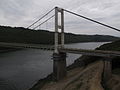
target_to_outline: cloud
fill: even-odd
[[[20,22],[27,16],[27,12],[26,12],[28,7],[24,4],[27,4],[28,3],[26,0],[26,2],[23,0],[21,0],[21,3],[19,2],[20,0],[8,0],[10,1],[6,0],[2,0],[4,1],[1,1],[0,6],[0,14],[5,17],[0,17],[0,19],[5,19],[1,21],[0,24],[6,24],[15,26],[16,25],[17,27],[18,24],[17,23],[21,24],[18,22]]]
[[[1,0],[0,3],[0,25],[8,25],[13,26],[26,27],[30,25],[31,23],[39,18],[45,13],[54,7],[57,6],[70,10],[77,13],[91,18],[107,24],[111,25],[115,27],[120,28],[120,13],[119,9],[120,5],[120,0]],[[92,23],[86,20],[81,19],[69,14],[64,14],[68,16],[65,17],[66,28],[67,30],[65,31],[69,31],[75,33],[94,34],[108,34],[115,35],[119,36],[120,33],[108,29],[98,25]],[[81,29],[83,30],[80,30]]]

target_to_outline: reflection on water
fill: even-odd
[[[52,53],[51,51],[45,51],[34,49],[28,49],[24,50],[17,51],[6,53],[0,54],[0,90],[25,90],[29,88],[33,85],[40,79],[45,77],[52,72],[52,63],[53,63],[51,59]],[[78,43],[76,44],[71,44],[67,45],[67,47],[78,48],[89,49],[93,49],[104,43]],[[67,65],[69,65],[74,62],[74,60],[80,56],[80,55],[71,54],[67,54]]]

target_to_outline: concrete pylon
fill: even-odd
[[[55,36],[54,41],[55,39],[54,43],[55,47],[55,51],[53,52],[58,53],[60,53],[58,51],[58,47],[59,47],[63,48],[64,46],[64,10],[61,8],[55,7],[55,34],[54,38]],[[60,32],[61,35],[60,40],[59,42],[59,38],[58,33],[59,35],[58,29],[62,30]],[[59,20],[59,14],[61,14],[60,19],[62,20]],[[60,22],[60,26],[59,23],[58,22]]]
[[[55,43],[54,42],[55,47],[54,45],[55,49],[53,55],[53,79],[56,81],[60,80],[66,76],[66,71],[67,73],[66,68],[66,53],[59,52],[58,48],[59,49],[60,48],[64,48],[64,10],[60,8],[56,7],[55,8],[55,39],[54,37]],[[60,29],[61,30],[60,35],[61,33],[60,41],[59,43],[59,39],[58,34],[59,34],[58,29]],[[61,20],[60,21],[60,25],[59,25],[58,21],[59,23],[59,14],[61,14],[60,18]]]
[[[58,53],[60,54],[56,53],[53,53],[53,80],[58,81],[64,78],[66,75],[67,70],[66,69],[66,53]]]

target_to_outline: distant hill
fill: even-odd
[[[0,26],[0,42],[11,42],[24,43],[28,43],[43,44],[53,44],[54,42],[54,32],[47,31],[43,30],[32,30],[21,27],[12,27],[4,26]],[[65,33],[65,43],[72,43],[87,42],[103,42],[114,41],[120,39],[120,38],[112,36],[104,35],[81,35],[69,33]]]

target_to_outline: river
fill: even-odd
[[[52,59],[52,53],[54,52],[48,51],[44,51],[36,49],[25,49],[23,50],[16,51],[5,53],[1,53],[0,56],[0,90],[26,90],[35,84],[38,80],[43,78],[45,77],[52,72],[52,65],[53,63],[51,57]],[[68,47],[77,48],[88,49],[94,49],[107,42],[93,42],[91,43],[83,43],[69,44],[65,46]],[[74,54],[67,54],[67,66],[73,63],[75,59],[76,59],[81,56],[80,55]]]

